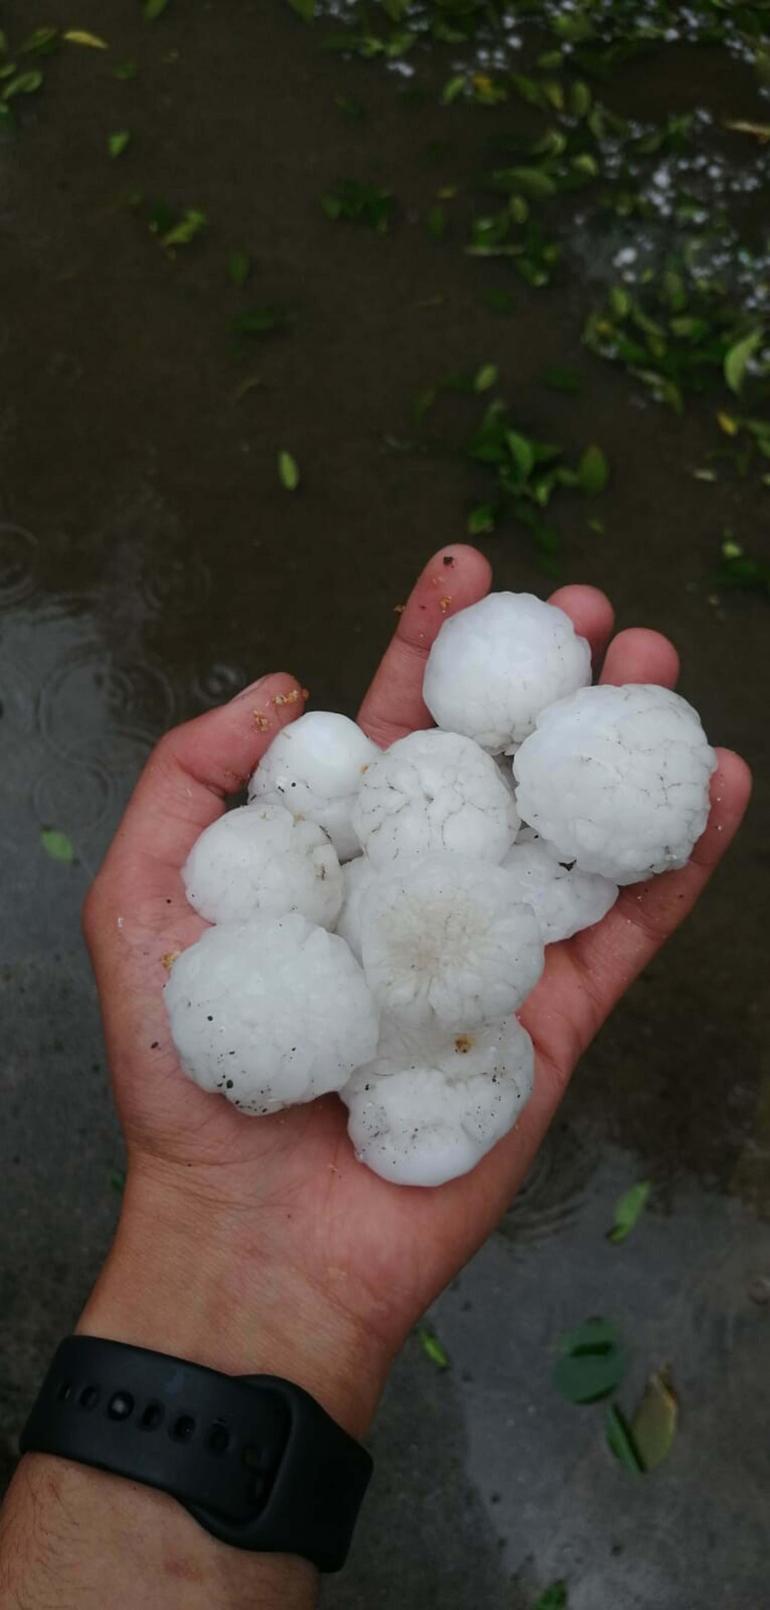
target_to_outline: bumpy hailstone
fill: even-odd
[[[541,714],[534,734],[519,749],[514,764],[520,812],[527,822],[557,849],[561,861],[574,862],[580,871],[596,873],[624,885],[685,864],[705,827],[709,808],[709,779],[717,763],[695,710],[678,694],[656,685],[605,686],[583,689]]]
[[[265,916],[281,916],[296,911],[315,924],[333,928],[339,912],[343,896],[342,871],[335,850],[323,830],[314,823],[295,819],[284,806],[257,803],[230,811],[204,831],[194,846],[182,873],[189,903],[211,923],[243,922],[258,912]]]
[[[519,823],[512,791],[506,786],[493,759],[471,739],[436,729],[414,733],[396,742],[368,766],[352,813],[353,826],[365,851],[376,868],[391,867],[402,858],[442,850],[462,853],[499,863],[513,842]]]
[[[164,995],[173,1039],[185,1072],[205,1090],[220,1091],[244,1113],[260,1116],[340,1088],[356,1068],[374,1056],[378,1041],[378,1013],[361,970],[344,941],[295,913],[279,919],[255,918],[244,924],[212,927],[175,961]]]
[[[368,983],[380,1005],[399,1022],[415,1028],[437,1028],[450,1032],[464,1032],[516,1010],[536,983],[543,966],[543,947],[539,926],[530,906],[519,903],[516,881],[497,865],[448,852],[439,852],[399,865],[399,871],[376,879],[362,899],[361,924],[363,965]]]
[[[541,710],[591,681],[590,645],[576,634],[570,618],[561,610],[529,594],[493,593],[444,622],[430,652],[423,682],[424,700],[439,727],[467,735],[493,754],[511,750],[531,733]]]
[[[501,864],[516,880],[519,899],[531,905],[539,924],[544,943],[549,944],[565,939],[600,921],[617,899],[618,885],[605,878],[563,866],[541,841],[523,842],[518,840]]]
[[[357,961],[361,962],[362,957],[361,944],[361,909],[363,898],[377,876],[374,868],[366,855],[361,855],[350,861],[342,868],[343,886],[343,902],[336,925],[336,932],[346,941]]]
[[[381,753],[352,720],[335,712],[313,711],[304,715],[277,734],[249,784],[249,799],[284,804],[294,815],[317,823],[327,832],[341,862],[359,854],[360,846],[351,824],[351,810],[367,766]]]
[[[349,1134],[360,1161],[387,1180],[406,1185],[435,1186],[470,1170],[513,1125],[532,1090],[534,1060],[531,1039],[513,1017],[443,1042],[429,1035],[421,1044],[380,1046],[378,1057],[356,1073],[341,1094],[349,1109]]]

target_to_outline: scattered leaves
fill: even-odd
[[[615,1206],[614,1223],[607,1235],[607,1239],[614,1244],[622,1243],[632,1231],[644,1210],[652,1189],[652,1181],[644,1180],[635,1184],[619,1198]]]
[[[151,229],[160,235],[160,243],[166,250],[171,250],[189,245],[197,236],[203,232],[207,224],[207,217],[201,210],[191,208],[186,210],[181,218],[165,229],[162,224],[154,230],[151,222]]]
[[[49,26],[36,28],[18,48],[18,54],[50,55],[58,50],[60,42],[60,34],[58,28]]]
[[[497,384],[498,376],[498,369],[493,363],[487,363],[479,368],[474,377],[473,386],[476,393],[482,393],[491,389]]]
[[[443,1346],[432,1330],[425,1326],[420,1326],[417,1335],[424,1352],[434,1365],[440,1370],[445,1371],[450,1368],[450,1359]]]
[[[316,6],[316,0],[289,0],[289,4],[294,12],[306,23],[312,22],[315,16]]]
[[[37,92],[43,84],[43,73],[37,69],[31,69],[8,78],[2,87],[2,99],[7,102],[17,95],[25,95]]]
[[[626,1363],[617,1328],[612,1323],[595,1317],[560,1338],[560,1355],[554,1368],[553,1379],[558,1391],[569,1401],[576,1404],[593,1403],[607,1396],[617,1388],[625,1372]]]
[[[606,1438],[611,1451],[625,1469],[635,1474],[641,1474],[644,1468],[629,1425],[621,1410],[613,1403],[608,1408],[606,1420]]]
[[[606,487],[609,475],[609,468],[605,455],[599,447],[593,444],[586,448],[580,459],[577,472],[580,488],[586,495],[595,496],[601,493]]]
[[[661,1369],[650,1376],[641,1401],[633,1417],[631,1428],[634,1443],[642,1463],[643,1471],[648,1472],[665,1460],[670,1452],[677,1429],[679,1410],[678,1402],[668,1370]]]
[[[300,473],[298,463],[289,451],[283,449],[278,455],[278,470],[280,482],[285,489],[290,492],[296,491],[300,483]]]
[[[724,357],[724,377],[729,388],[737,395],[742,391],[749,363],[762,344],[764,332],[762,328],[758,328],[743,337],[729,348]]]
[[[153,21],[160,17],[165,11],[170,0],[143,0],[142,8],[144,17],[146,21]]]
[[[76,29],[71,29],[64,32],[62,38],[68,43],[88,48],[103,50],[109,49],[107,42],[101,37],[86,30]]]
[[[228,260],[228,272],[230,280],[238,287],[242,287],[248,279],[251,269],[251,260],[249,254],[242,250],[236,250],[231,253]]]
[[[344,220],[368,227],[381,234],[386,234],[394,214],[396,205],[394,196],[388,191],[376,185],[345,178],[323,196],[321,203],[326,216],[335,221]]]
[[[551,1585],[543,1592],[535,1603],[534,1610],[567,1610],[568,1602],[567,1584],[563,1581],[557,1581]]]
[[[131,132],[126,130],[112,132],[108,137],[108,150],[111,157],[116,158],[120,156],[126,149],[131,141]]]
[[[43,828],[40,834],[41,844],[50,858],[60,863],[71,864],[75,858],[75,851],[71,839],[64,832],[53,829]]]

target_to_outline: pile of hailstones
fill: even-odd
[[[709,778],[716,762],[695,710],[677,694],[655,685],[590,686],[590,648],[563,612],[531,596],[500,592],[446,620],[427,659],[423,696],[437,727],[413,733],[381,752],[348,717],[310,712],[278,733],[250,783],[248,804],[232,810],[201,834],[182,872],[189,902],[212,926],[176,960],[165,993],[172,1035],[186,1073],[207,1091],[220,1092],[244,1114],[263,1115],[337,1091],[349,1110],[349,1133],[358,1158],[386,1180],[430,1187],[467,1172],[512,1128],[532,1090],[533,1044],[515,1015],[542,974],[545,947],[600,921],[618,896],[618,888],[685,864],[707,821]]]

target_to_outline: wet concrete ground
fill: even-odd
[[[712,445],[705,405],[679,419],[637,402],[626,378],[581,353],[576,289],[535,293],[517,283],[517,316],[497,321],[478,301],[479,265],[428,239],[410,214],[463,173],[476,128],[463,110],[400,103],[385,77],[326,56],[280,4],[204,6],[148,30],[126,4],[105,23],[102,6],[83,0],[76,23],[109,34],[113,58],[137,57],[137,82],[117,84],[96,52],[73,51],[51,65],[44,92],[25,108],[19,140],[0,146],[0,352],[0,779],[2,1067],[0,1074],[0,1460],[9,1475],[19,1426],[50,1352],[77,1313],[108,1243],[119,1202],[110,1178],[122,1155],[107,1091],[95,996],[78,932],[78,907],[149,745],[168,723],[223,697],[268,666],[296,670],[319,705],[354,710],[412,577],[433,546],[461,535],[476,483],[457,458],[389,451],[383,436],[408,434],[412,397],[441,373],[493,360],[531,427],[574,448],[599,440],[615,469],[601,508],[606,534],[588,531],[583,505],[565,504],[562,575],[605,585],[624,625],[643,622],[672,633],[686,657],[683,688],[701,710],[710,735],[747,753],[761,784],[745,833],[693,921],[636,987],[589,1054],[531,1180],[492,1240],[439,1303],[432,1320],[453,1364],[440,1374],[414,1341],[401,1359],[373,1436],[378,1471],[348,1572],[325,1589],[325,1604],[524,1610],[555,1577],[568,1581],[570,1610],[758,1610],[766,1603],[770,1306],[755,1301],[757,1278],[770,1278],[770,1083],[765,918],[767,908],[768,612],[763,598],[716,594],[711,571],[726,523],[761,553],[769,522],[750,484],[699,485],[681,474]],[[669,1362],[682,1403],[681,1430],[669,1462],[647,1478],[626,1476],[606,1452],[601,1408],[575,1409],[556,1397],[549,1374],[558,1333],[598,1310],[621,1324],[632,1358],[623,1400],[630,1409],[650,1369]],[[401,224],[386,239],[328,223],[318,194],[346,173],[390,183],[405,205]],[[200,247],[170,263],[118,194],[134,187],[207,212],[211,230]],[[548,590],[524,535],[513,527],[487,542],[500,586]],[[284,302],[297,316],[288,334],[238,350],[228,330],[239,307]],[[605,1242],[616,1195],[648,1175],[656,1184],[650,1210],[624,1248]],[[535,382],[550,362],[577,362],[589,380],[583,399],[554,396]],[[49,861],[39,844],[42,825],[68,832],[79,854],[73,867]],[[227,283],[226,255],[238,247],[254,254],[254,280],[244,293]],[[292,498],[279,487],[274,459],[284,447],[300,460],[303,488]],[[339,92],[365,101],[369,118],[351,129],[333,104]],[[109,131],[132,127],[133,147],[117,164],[104,154]],[[424,149],[448,129],[452,147],[437,171]],[[5,26],[29,30],[28,7],[9,3]],[[56,0],[39,20],[73,24],[70,10]],[[670,80],[669,101],[688,92],[679,70]]]

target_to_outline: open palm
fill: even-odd
[[[179,872],[193,843],[255,767],[278,727],[302,713],[302,694],[291,676],[270,675],[229,704],[169,733],[151,757],[87,903],[86,931],[99,987],[116,1092],[132,1169],[177,1181],[188,1199],[225,1218],[236,1236],[242,1286],[265,1264],[291,1272],[296,1290],[316,1291],[393,1352],[425,1306],[493,1228],[532,1163],[577,1060],[624,990],[689,911],[738,826],[749,796],[749,773],[740,758],[722,750],[713,782],[711,820],[686,869],[627,889],[601,924],[547,950],[546,972],[520,1015],[538,1053],[535,1091],[518,1125],[470,1175],[430,1191],[386,1184],[356,1161],[346,1135],[346,1112],[335,1096],[255,1122],[219,1098],[203,1093],[182,1075],[170,1037],[161,994],[169,958],[195,941],[205,926],[187,906]],[[431,722],[421,693],[425,656],[445,616],[480,598],[489,588],[490,568],[478,551],[458,545],[435,554],[417,583],[360,712],[360,724],[381,746]],[[679,664],[673,647],[655,632],[631,629],[611,639],[613,615],[608,599],[590,587],[566,587],[553,596],[589,641],[602,681],[675,683]]]

